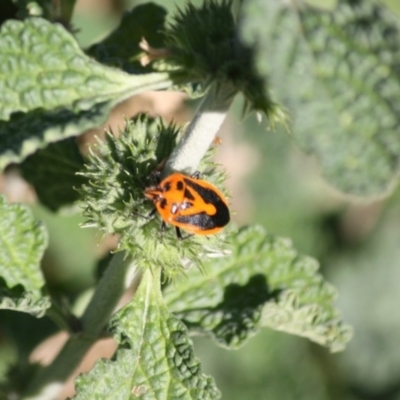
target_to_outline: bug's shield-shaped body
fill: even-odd
[[[224,195],[213,185],[206,181],[187,176],[180,173],[174,173],[163,180],[156,186],[145,189],[145,195],[148,199],[152,200],[157,210],[165,222],[194,234],[206,235],[217,233],[230,221],[229,209]]]

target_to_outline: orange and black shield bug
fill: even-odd
[[[183,239],[179,229],[181,228],[192,234],[205,235],[214,234],[219,232],[230,222],[230,215],[227,202],[222,192],[213,185],[204,180],[198,179],[198,172],[191,177],[178,173],[174,173],[154,186],[145,189],[145,196],[154,203],[155,209],[153,213],[157,210],[163,220],[162,228],[165,228],[165,224],[175,225],[178,238]]]

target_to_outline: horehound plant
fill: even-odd
[[[194,235],[180,242],[171,228],[160,234],[160,217],[145,218],[153,208],[142,193],[156,169],[165,177],[175,170],[188,175],[199,169],[203,178],[223,190],[224,169],[212,163],[209,150],[237,93],[245,98],[244,114],[255,113],[272,128],[282,122],[303,148],[317,156],[326,179],[339,190],[354,196],[383,196],[393,187],[398,174],[399,147],[395,130],[398,125],[396,68],[399,37],[397,26],[383,7],[376,3],[340,0],[335,11],[318,11],[296,1],[246,0],[237,5],[225,0],[210,0],[197,7],[189,3],[168,17],[162,7],[148,2],[126,13],[118,26],[107,38],[83,51],[68,29],[75,1],[71,0],[58,5],[50,0],[28,2],[15,1],[21,19],[6,21],[0,30],[0,166],[17,165],[25,179],[34,187],[40,202],[54,212],[73,204],[75,212],[82,212],[88,225],[107,235],[117,235],[120,241],[80,318],[59,307],[47,285],[39,266],[48,241],[46,228],[33,217],[27,206],[0,201],[2,250],[0,254],[2,277],[0,307],[40,317],[46,315],[71,332],[68,342],[49,366],[33,369],[25,376],[22,359],[2,387],[4,398],[53,399],[94,342],[111,333],[119,346],[112,360],[99,360],[91,371],[76,378],[76,399],[218,399],[221,395],[212,377],[203,374],[200,361],[195,357],[190,333],[202,333],[227,349],[236,349],[263,327],[303,336],[334,351],[342,350],[351,336],[351,329],[343,323],[334,305],[336,291],[319,274],[317,260],[298,254],[289,240],[268,234],[260,225],[238,228],[231,223],[221,233],[207,237]],[[191,97],[203,97],[190,123],[182,128],[142,114],[128,120],[119,132],[107,131],[104,141],[99,141],[86,156],[81,154],[75,138],[89,129],[103,125],[114,106],[131,96],[151,90],[185,90]],[[119,300],[134,280],[139,281],[138,289],[127,305],[115,312]]]

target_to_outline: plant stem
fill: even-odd
[[[237,92],[236,88],[228,81],[223,83],[216,83],[212,84],[207,94],[201,103],[194,117],[188,126],[185,133],[171,154],[166,164],[163,175],[167,175],[175,171],[191,174],[195,171],[198,165],[216,136],[224,120]]]
[[[70,326],[69,326],[65,316],[58,304],[56,304],[53,300],[52,303],[51,307],[46,310],[46,316],[50,318],[61,330],[70,330]]]
[[[64,383],[77,367],[84,356],[89,349],[102,335],[111,315],[115,309],[119,300],[129,284],[133,275],[131,272],[134,266],[129,258],[124,259],[125,253],[119,252],[114,255],[82,317],[82,332],[70,337],[64,347],[51,364],[41,370],[32,382],[27,391],[26,395],[21,398],[27,400],[53,400],[61,390]]]
[[[60,8],[60,15],[62,22],[70,24],[71,19],[73,12],[75,6],[76,0],[69,0],[65,1],[61,1]]]

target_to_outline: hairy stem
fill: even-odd
[[[51,364],[41,370],[31,384],[26,394],[22,399],[37,400],[51,400],[57,397],[57,394],[61,391],[63,384],[76,368],[88,350],[102,335],[111,315],[115,309],[119,300],[129,284],[133,275],[131,273],[133,266],[130,259],[124,259],[125,253],[119,252],[114,255],[95,292],[82,317],[82,331],[74,336],[71,336],[60,352]]]
[[[214,83],[201,103],[194,117],[188,126],[184,135],[170,156],[166,164],[163,175],[167,175],[175,171],[191,174],[195,171],[198,165],[216,136],[226,116],[232,102],[237,91],[232,84],[228,82],[222,83]]]

